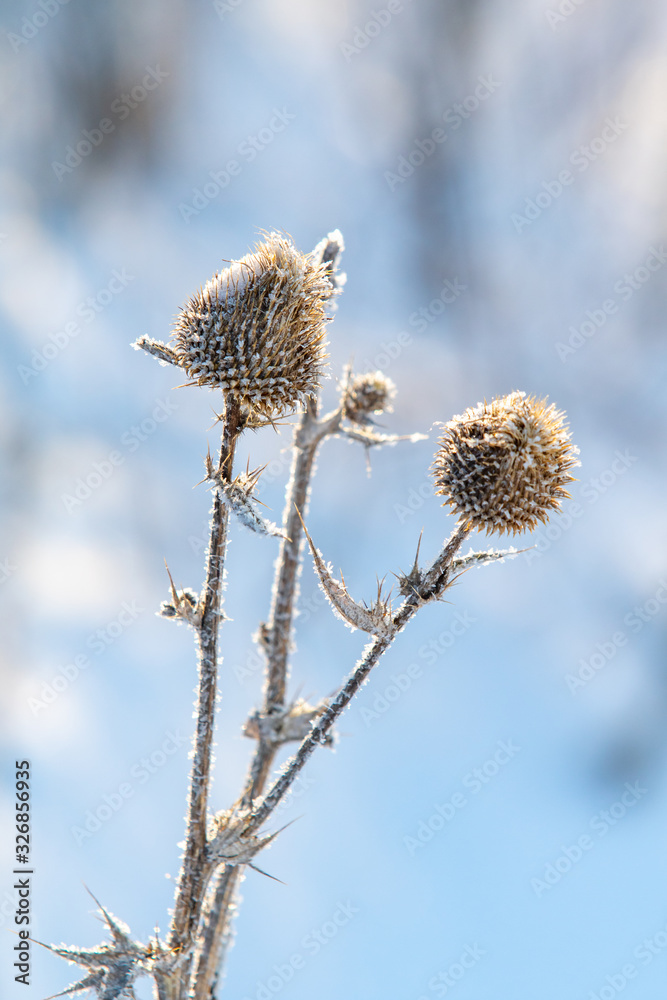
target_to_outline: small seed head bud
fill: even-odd
[[[394,382],[379,371],[353,376],[345,391],[345,415],[353,422],[364,424],[370,422],[369,415],[392,411],[391,402],[396,393],[396,388]]]
[[[544,522],[569,494],[564,487],[574,479],[567,471],[580,463],[575,459],[579,449],[572,445],[563,414],[547,401],[525,396],[524,392],[514,392],[509,395],[468,409],[464,414],[454,417],[445,427],[433,465],[436,493],[447,498],[445,502],[459,518],[459,522],[481,530],[514,533],[534,529],[539,521]]]
[[[326,354],[324,349],[325,303],[335,292],[326,275],[326,265],[315,263],[311,255],[304,255],[296,249],[288,238],[272,232],[254,251],[215,275],[186,304],[176,319],[172,339],[175,362],[184,369],[194,384],[216,387],[235,396],[253,412],[269,416],[290,411],[305,397],[317,391]]]

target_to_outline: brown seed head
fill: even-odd
[[[396,392],[395,384],[380,371],[353,376],[346,389],[345,396],[345,415],[354,422],[364,424],[370,422],[369,415],[392,411],[391,402]]]
[[[324,349],[325,303],[335,292],[323,265],[314,263],[311,256],[300,253],[286,237],[272,232],[254,251],[213,276],[184,307],[176,319],[172,339],[176,363],[184,369],[193,383],[219,388],[234,395],[253,411],[264,415],[279,414],[292,410],[304,397],[317,391],[326,354]]]
[[[572,445],[563,414],[547,401],[525,396],[524,392],[514,392],[509,395],[471,408],[448,423],[440,440],[433,467],[437,494],[447,497],[446,502],[459,517],[459,522],[482,530],[514,533],[534,529],[539,521],[545,521],[551,510],[556,509],[569,494],[564,487],[574,479],[567,471],[577,464],[578,449]]]

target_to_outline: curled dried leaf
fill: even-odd
[[[399,435],[383,434],[359,425],[341,427],[341,433],[352,440],[362,444],[368,448],[375,446],[389,445],[393,445],[401,441],[408,441],[414,443],[422,440],[426,440],[428,436],[420,433],[416,433],[409,435]]]
[[[264,467],[242,473],[229,483],[214,467],[209,453],[206,458],[206,479],[218,490],[221,500],[234,514],[244,526],[256,533],[266,535],[287,538],[284,532],[276,524],[261,516],[256,509],[256,504],[261,503],[251,495],[258,482]]]
[[[202,613],[198,596],[191,588],[177,590],[168,567],[165,562],[170,582],[171,602],[162,602],[158,615],[170,619],[184,621],[188,624],[198,627],[201,623]]]
[[[153,943],[148,947],[132,939],[128,927],[115,917],[95,900],[111,935],[111,941],[89,949],[61,946],[41,945],[50,951],[87,970],[87,976],[55,996],[62,996],[88,990],[94,991],[99,1000],[135,1000],[134,983],[138,977],[151,973],[156,954],[156,947]]]
[[[472,550],[464,556],[453,559],[451,566],[452,572],[459,573],[475,566],[480,566],[490,562],[514,558],[523,552],[527,551],[527,549],[517,549],[513,546],[503,550],[498,550],[492,549],[485,551],[476,552]]]
[[[135,341],[131,346],[136,350],[143,350],[157,358],[162,365],[171,364],[177,366],[179,365],[179,361],[173,349],[162,342],[158,341],[146,336],[142,336]]]
[[[258,836],[244,832],[250,812],[233,808],[219,813],[214,817],[209,837],[208,858],[211,865],[224,864],[231,867],[246,864],[250,865],[254,857],[276,837],[280,831],[263,836]]]
[[[326,699],[314,706],[299,697],[282,711],[264,714],[258,711],[252,714],[243,728],[244,735],[250,738],[260,739],[265,743],[276,745],[292,741],[300,742],[310,734],[313,724],[326,708],[328,704]],[[328,745],[333,745],[333,736],[329,733],[326,741]]]
[[[319,578],[321,587],[336,614],[352,629],[359,629],[380,638],[389,638],[395,632],[389,600],[382,597],[380,582],[378,585],[378,594],[376,600],[370,607],[356,602],[347,591],[344,580],[339,581],[334,578],[331,568],[325,563],[323,555],[315,546],[302,520],[303,528],[311,550],[316,571]]]

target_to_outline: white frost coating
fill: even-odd
[[[464,556],[454,559],[452,563],[452,570],[456,572],[465,570],[474,566],[480,566],[493,561],[502,561],[513,558],[525,550],[520,550],[513,547],[503,550],[497,550],[493,549],[480,552],[476,552],[472,550]]]
[[[258,276],[262,270],[260,262],[256,254],[250,254],[240,260],[232,263],[230,267],[226,268],[208,281],[202,291],[221,302],[225,302],[242,292],[248,285],[251,279]]]
[[[249,253],[238,261],[232,262],[230,266],[217,274],[204,285],[203,293],[220,302],[226,302],[231,301],[246,289],[253,279],[261,276],[265,272],[266,266],[258,253]],[[289,245],[284,245],[278,233],[271,233],[269,238],[275,257],[275,265],[280,273],[291,271],[295,261],[299,259],[298,253]]]
[[[221,500],[227,505],[238,518],[244,526],[257,533],[261,534],[286,538],[284,532],[274,523],[258,514],[255,508],[251,497],[237,481],[219,487]]]
[[[310,547],[322,590],[338,616],[352,629],[359,629],[380,638],[390,638],[395,631],[388,604],[382,601],[379,594],[377,602],[370,608],[357,604],[349,594],[344,583],[335,579],[328,565],[325,564],[322,554],[316,548],[304,525],[304,531]]]

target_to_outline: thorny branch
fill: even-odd
[[[196,711],[197,722],[188,803],[185,850],[179,875],[174,911],[169,936],[169,947],[181,951],[191,948],[199,919],[206,887],[204,879],[208,798],[210,779],[217,680],[217,650],[221,597],[228,532],[229,511],[217,491],[214,496],[205,583],[199,599],[200,622],[196,630],[199,658],[199,680]],[[231,481],[234,453],[238,437],[242,429],[241,406],[233,397],[226,398],[221,445],[217,471],[221,479]],[[185,1000],[186,995],[183,989],[180,996]]]
[[[324,743],[331,728],[350,702],[382,655],[416,612],[421,604],[440,597],[448,585],[448,569],[458,549],[472,529],[465,525],[456,529],[438,557],[423,577],[423,584],[407,597],[392,620],[392,627],[389,633],[375,639],[367,646],[364,654],[336,696],[314,725],[310,733],[302,742],[297,752],[287,763],[283,772],[260,803],[254,808],[244,827],[247,834],[257,830],[267,819],[285,794],[316,747]]]
[[[282,536],[273,587],[269,621],[260,625],[258,638],[266,659],[266,678],[261,718],[279,717],[285,710],[288,668],[303,543],[302,521],[298,511],[306,512],[318,448],[325,438],[339,431],[343,414],[342,406],[319,420],[317,396],[310,396],[294,433],[292,469],[286,492]],[[195,1000],[207,1000],[212,994],[212,987],[231,938],[230,923],[233,915],[235,894],[242,868],[227,866],[215,877],[203,922],[202,945],[198,952],[194,991]],[[241,804],[247,807],[263,792],[280,743],[264,737],[261,726]],[[336,290],[345,281],[336,271],[342,249],[342,237],[335,231],[321,241],[312,253],[316,261],[326,264],[330,282]]]

